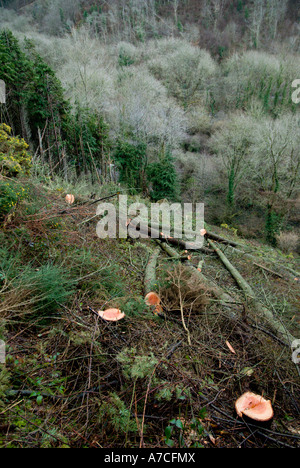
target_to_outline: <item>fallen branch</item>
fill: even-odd
[[[226,267],[241,289],[244,292],[247,299],[252,306],[256,312],[263,316],[267,321],[269,325],[273,330],[282,335],[287,346],[289,346],[295,339],[278,319],[275,318],[273,313],[267,308],[259,302],[253,290],[249,284],[242,276],[239,272],[230,262],[223,252],[215,245],[213,241],[208,240],[209,245],[212,247],[217,254],[224,265]]]
[[[299,273],[287,267],[280,264],[280,268],[281,272],[280,274],[274,271],[273,273],[285,280],[288,281],[294,281],[298,278],[300,277]],[[247,253],[241,250],[231,246],[229,246],[232,251],[232,252],[238,254],[240,258],[241,257],[245,258],[249,260],[254,264],[256,264],[267,270],[267,267],[257,264],[257,262],[258,258],[255,256],[249,253]],[[266,264],[274,266],[277,263],[275,262],[276,261],[263,259]],[[223,249],[220,245],[220,248],[224,254],[224,248]],[[268,271],[271,272],[271,270]]]
[[[177,286],[178,288],[180,304],[181,319],[183,327],[187,335],[187,338],[189,346],[192,346],[190,332],[186,324],[185,318],[184,315],[184,304],[182,296],[180,282]]]
[[[106,197],[95,200],[91,202],[86,202],[86,204],[93,205],[97,203],[111,199],[121,194],[119,193],[121,192],[118,192],[116,193]]]
[[[218,235],[212,232],[208,231],[207,231],[205,235],[205,237],[208,241],[208,239],[214,240],[222,244],[225,244],[234,247],[242,247],[242,245],[236,242],[229,240]]]
[[[284,279],[284,277],[280,274],[274,271],[269,269],[266,267],[260,264],[254,262],[253,264],[259,268],[267,272],[273,276],[280,277],[278,278]]]

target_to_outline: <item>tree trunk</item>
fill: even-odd
[[[231,274],[245,294],[246,298],[249,302],[249,303],[257,313],[265,318],[271,328],[276,332],[282,335],[284,342],[289,346],[295,339],[288,331],[285,327],[280,320],[274,317],[273,313],[262,304],[260,303],[251,287],[234,266],[230,262],[222,251],[215,245],[213,241],[208,240],[209,245],[213,248],[225,266]]]
[[[156,271],[157,261],[160,253],[160,249],[158,247],[152,254],[149,259],[145,272],[144,286],[144,290],[145,296],[151,292],[155,292],[157,288]]]

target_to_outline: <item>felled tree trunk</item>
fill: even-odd
[[[248,305],[252,305],[254,311],[265,318],[272,330],[281,335],[282,341],[285,345],[289,346],[295,339],[286,329],[281,322],[276,319],[271,311],[261,304],[255,297],[254,292],[248,283],[244,280],[240,274],[220,250],[216,247],[212,241],[210,241],[214,246],[217,254],[221,253],[225,263],[224,264],[228,269],[246,295],[250,300]],[[220,305],[229,309],[228,317],[235,322],[240,319],[241,311],[235,299],[212,281],[208,280],[200,271],[194,268],[191,264],[187,262],[186,265],[198,276],[201,281],[219,301]],[[170,256],[179,260],[181,258],[177,251],[166,244],[157,241],[163,250]]]
[[[226,239],[212,232],[208,231],[207,232],[205,236],[207,240],[209,239],[214,240],[221,243],[221,244],[225,244],[233,247],[237,247],[242,246],[236,242]]]
[[[218,235],[210,231],[206,231],[205,238],[209,238],[223,244],[229,245],[233,247],[243,247],[238,243],[234,241],[229,240]],[[194,236],[196,232],[190,231],[189,230],[182,232],[184,231],[177,230],[177,233],[184,234],[187,236]],[[161,223],[159,224],[154,223],[152,226],[155,230],[163,231],[163,227]],[[174,234],[176,237],[176,227],[174,230]],[[181,242],[184,243],[184,241]],[[173,239],[176,240],[178,239]]]
[[[141,234],[145,234],[147,236],[151,237],[151,235],[154,235],[156,240],[157,238],[163,242],[166,242],[177,247],[179,247],[183,250],[188,250],[189,248],[188,243],[185,241],[181,239],[177,239],[172,237],[165,237],[164,234],[154,228],[149,226],[145,226],[145,229],[141,228],[134,220],[132,220],[129,227],[133,227],[138,230]],[[204,247],[201,247],[203,248],[197,250],[206,254],[210,254],[214,252]]]
[[[149,259],[145,272],[144,286],[144,290],[145,296],[151,292],[155,291],[157,289],[156,270],[158,258],[160,253],[160,249],[158,247],[152,254]]]
[[[279,268],[280,269],[280,273],[274,271],[274,273],[270,269],[269,272],[284,278],[285,280],[290,281],[296,281],[300,278],[300,274],[289,267],[278,264],[277,265],[275,261],[263,259],[264,263],[265,263],[269,266],[273,265],[273,268],[276,264]],[[237,248],[230,246],[232,250],[232,252],[238,254],[241,258],[245,258],[253,262],[253,264],[257,264],[259,258],[260,261],[262,257],[252,255],[252,254],[243,251]],[[223,249],[221,245],[220,248],[224,254],[224,247]]]
[[[253,308],[257,313],[265,318],[269,325],[273,330],[281,335],[284,341],[289,346],[295,339],[279,320],[275,317],[271,311],[262,304],[258,300],[253,290],[249,284],[242,276],[239,272],[230,262],[223,252],[215,245],[213,241],[208,240],[209,245],[212,247],[217,254],[224,265],[228,270],[236,281],[239,286],[243,291],[246,297],[249,302],[248,305],[253,307]]]

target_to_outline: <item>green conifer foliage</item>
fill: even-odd
[[[176,198],[176,186],[177,178],[176,171],[174,165],[174,161],[171,153],[169,150],[164,154],[163,154],[158,162],[153,163],[148,166],[147,171],[148,178],[152,185],[151,198],[155,201],[164,199],[173,200]]]

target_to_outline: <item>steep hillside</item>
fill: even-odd
[[[169,257],[153,240],[101,240],[96,236],[95,201],[81,194],[88,193],[88,186],[66,187],[62,181],[42,183],[35,179],[12,181],[2,177],[0,191],[3,198],[3,187],[9,185],[11,192],[23,193],[8,215],[1,222],[1,335],[7,346],[6,368],[1,368],[1,404],[6,406],[0,420],[1,447],[85,447],[89,448],[112,447],[257,447],[296,446],[299,440],[298,413],[299,376],[285,332],[276,333],[276,320],[292,333],[297,333],[299,321],[299,286],[292,273],[294,264],[278,251],[239,239],[231,231],[214,229],[254,257],[238,254],[227,246],[225,250],[227,256],[253,289],[257,300],[271,311],[272,319],[258,313],[252,299],[243,292],[213,250],[192,253],[189,267],[185,251],[175,250],[178,259]],[[266,425],[238,419],[234,407],[235,400],[244,392],[249,390],[271,399],[275,414],[273,421]],[[157,315],[144,301],[150,259],[153,252],[157,258],[155,286],[161,298],[162,308]],[[102,319],[96,311],[117,307],[126,314],[121,322],[112,323]],[[117,202],[116,195],[111,188],[97,190],[95,196]],[[71,206],[65,203],[66,190],[75,194],[75,204]],[[212,245],[207,237],[207,248]]]

